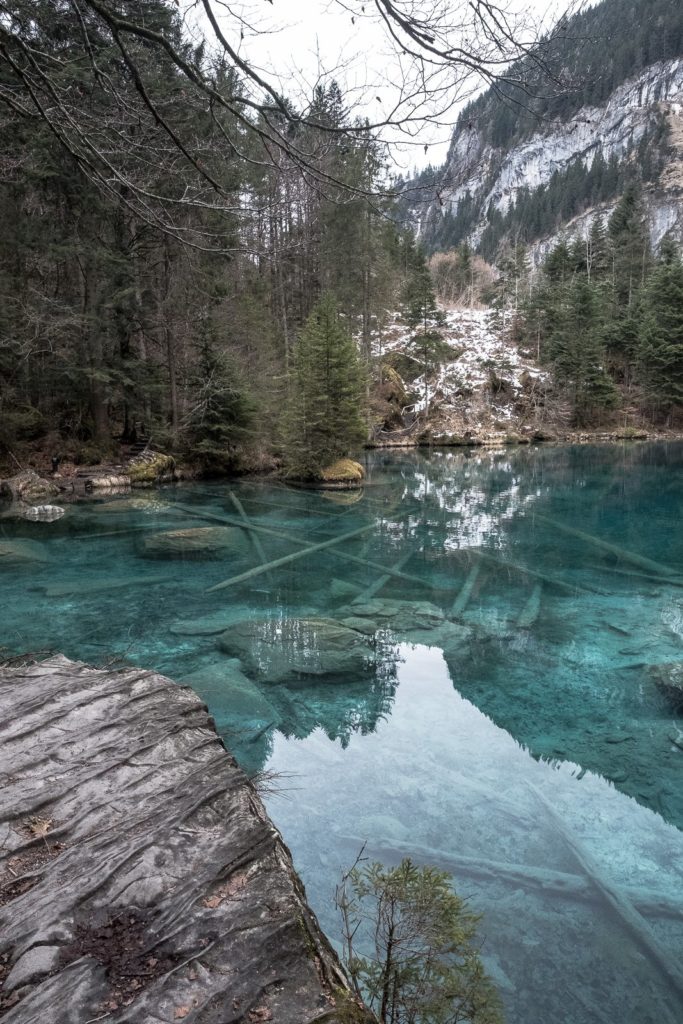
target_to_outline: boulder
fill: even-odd
[[[212,527],[190,527],[157,533],[143,539],[141,547],[141,554],[146,557],[155,558],[209,558],[222,557],[231,553],[243,554],[247,543],[244,531],[236,527],[210,526]]]
[[[683,711],[683,661],[649,666],[649,673],[655,684],[676,710]]]
[[[315,682],[326,677],[343,681],[365,675],[373,669],[375,661],[374,647],[367,636],[334,620],[319,618],[261,618],[235,623],[219,637],[219,646],[223,651],[240,659],[247,673],[258,679],[272,683],[295,682]]]
[[[28,505],[35,505],[59,494],[60,488],[52,481],[42,477],[32,470],[25,470],[12,477],[0,482],[0,499],[13,502],[22,502]]]

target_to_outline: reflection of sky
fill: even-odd
[[[370,857],[391,863],[406,855],[453,870],[459,892],[470,895],[475,909],[485,911],[486,962],[505,994],[511,1021],[577,1023],[607,1020],[627,1024],[680,1022],[675,997],[660,965],[637,948],[630,930],[603,898],[569,899],[520,883],[485,882],[461,871],[462,857],[531,870],[538,878],[545,872],[559,872],[589,882],[571,847],[574,842],[628,904],[653,891],[682,909],[683,834],[599,777],[568,763],[536,762],[509,734],[499,728],[455,691],[439,650],[402,645],[397,698],[390,717],[368,736],[352,735],[346,751],[318,730],[303,742],[276,735],[269,769],[295,774],[295,792],[269,799],[269,810],[291,848],[317,914],[330,936],[339,929],[332,910],[332,894],[340,869],[352,862],[363,841]],[[642,926],[674,966],[683,951],[683,920],[642,916]],[[555,957],[537,959],[544,948],[558,951]]]

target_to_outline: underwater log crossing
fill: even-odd
[[[271,1020],[280,1024],[340,1024],[351,1019],[366,1024],[370,1020],[354,1006],[343,971],[309,907],[286,846],[267,816],[257,792],[220,741],[206,707],[193,691],[156,673],[130,668],[121,671],[97,670],[58,655],[40,663],[0,667],[0,1013],[14,1024],[84,1024],[109,1018],[130,1021],[201,1019],[204,1024]]]
[[[637,554],[612,543],[605,541],[593,534],[572,527],[553,518],[534,512],[532,518],[568,535],[575,537],[605,552],[613,555],[622,560],[661,576],[675,576],[679,574],[678,570]]]

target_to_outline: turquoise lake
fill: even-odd
[[[362,844],[371,858],[394,864],[406,856],[450,870],[457,889],[480,914],[483,958],[504,999],[508,1024],[682,1024],[683,1012],[683,716],[657,684],[651,667],[683,662],[683,443],[515,449],[496,452],[377,452],[366,455],[367,483],[362,494],[309,492],[264,479],[190,484],[82,500],[52,524],[0,517],[0,654],[55,651],[95,664],[133,663],[191,683],[207,703],[227,744],[250,775],[265,771],[264,800],[289,846],[319,921],[334,942],[340,930],[332,899],[341,870],[353,862]],[[212,529],[192,552],[193,533],[164,539],[159,534]]]

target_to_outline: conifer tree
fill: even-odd
[[[662,244],[658,262],[648,281],[643,306],[643,316],[639,341],[639,358],[649,396],[655,405],[670,411],[674,405],[683,405],[683,263],[677,247],[670,238],[665,238]]]
[[[362,416],[362,377],[356,343],[341,321],[334,298],[328,293],[317,303],[303,329],[294,352],[294,363],[289,382],[288,408],[284,420],[284,466],[290,476],[301,479],[314,479],[328,464],[348,455],[351,450],[362,443],[367,433]]]

